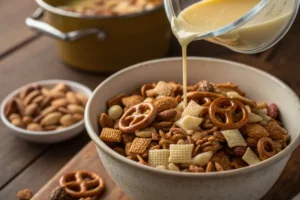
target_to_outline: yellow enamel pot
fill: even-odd
[[[75,13],[56,8],[62,4],[60,0],[36,0],[40,7],[32,16],[26,19],[27,26],[38,31],[53,37],[57,39],[59,54],[64,62],[75,68],[87,71],[102,72],[114,72],[132,64],[161,57],[165,55],[169,48],[171,33],[170,26],[164,11],[163,5],[152,10],[139,13],[121,16],[86,16],[79,13]],[[38,20],[44,15],[46,16],[44,21]]]

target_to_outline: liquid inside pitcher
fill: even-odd
[[[277,43],[283,37],[290,27],[294,20],[298,10],[300,0],[212,0],[165,0],[165,7],[167,15],[172,25],[173,31],[177,37],[185,38],[188,40],[199,40],[203,39],[226,47],[238,52],[245,53],[255,53],[263,51]],[[188,43],[190,41],[180,40]]]

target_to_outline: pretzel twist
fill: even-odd
[[[100,195],[103,192],[104,188],[104,182],[102,178],[98,175],[96,173],[85,171],[79,170],[77,171],[71,172],[66,174],[61,177],[60,181],[59,181],[61,186],[65,187],[66,192],[72,197],[76,198],[80,198],[93,197]]]
[[[247,123],[248,119],[248,112],[244,105],[240,102],[229,98],[222,97],[214,100],[211,104],[209,108],[209,117],[212,123],[218,127],[225,130],[228,129],[238,129],[245,125]],[[234,120],[236,112],[239,109],[242,113],[242,119],[236,122]],[[217,116],[217,114],[221,114],[225,115],[225,122],[220,121],[220,120]],[[224,106],[230,106],[226,108],[221,108],[224,107]]]
[[[122,117],[119,122],[119,128],[125,133],[132,133],[143,128],[144,128],[152,122],[153,122],[157,114],[157,110],[153,105],[152,103],[141,103],[137,105],[130,108],[126,111]]]

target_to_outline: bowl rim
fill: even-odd
[[[175,57],[171,58],[165,58],[148,61],[136,64],[132,66],[126,68],[112,75],[105,80],[95,89],[86,106],[84,118],[86,129],[90,137],[96,145],[96,147],[100,149],[111,157],[136,169],[158,174],[173,176],[195,178],[201,177],[204,178],[219,178],[239,175],[251,172],[271,165],[276,162],[289,157],[292,152],[300,143],[300,131],[292,142],[283,150],[274,156],[264,161],[257,164],[238,169],[230,170],[221,172],[199,173],[185,173],[173,171],[165,170],[160,170],[153,167],[146,166],[130,160],[114,151],[109,147],[97,136],[98,134],[93,130],[89,114],[91,109],[90,107],[96,93],[105,85],[113,79],[126,73],[130,73],[130,71],[140,67],[148,66],[152,64],[159,63],[164,63],[177,61],[181,61],[183,59],[180,57]],[[268,73],[261,70],[242,63],[215,58],[205,57],[188,57],[188,60],[196,61],[199,60],[227,63],[243,69],[253,71],[267,77],[277,83],[287,91],[291,94],[291,98],[295,99],[300,106],[300,100],[296,93],[287,85],[283,82],[274,76]]]
[[[4,113],[4,109],[6,104],[7,104],[8,100],[15,96],[25,87],[34,84],[38,84],[43,86],[60,83],[62,82],[72,87],[79,89],[88,95],[87,98],[91,97],[92,93],[92,90],[86,86],[80,83],[68,80],[56,79],[51,79],[47,80],[44,80],[32,82],[24,85],[16,89],[10,93],[2,100],[0,108],[0,116],[3,123],[9,128],[17,132],[28,135],[40,136],[40,137],[59,134],[74,130],[75,129],[84,125],[84,119],[83,119],[76,123],[70,126],[60,130],[46,131],[32,131],[20,128],[13,125],[7,118]]]

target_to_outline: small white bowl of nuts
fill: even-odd
[[[81,84],[72,81],[64,80],[44,80],[25,85],[9,94],[1,103],[1,118],[4,124],[18,137],[32,142],[45,143],[53,143],[63,141],[72,138],[84,130],[84,124],[83,119],[85,106],[89,97],[91,96],[92,92],[89,88]]]

